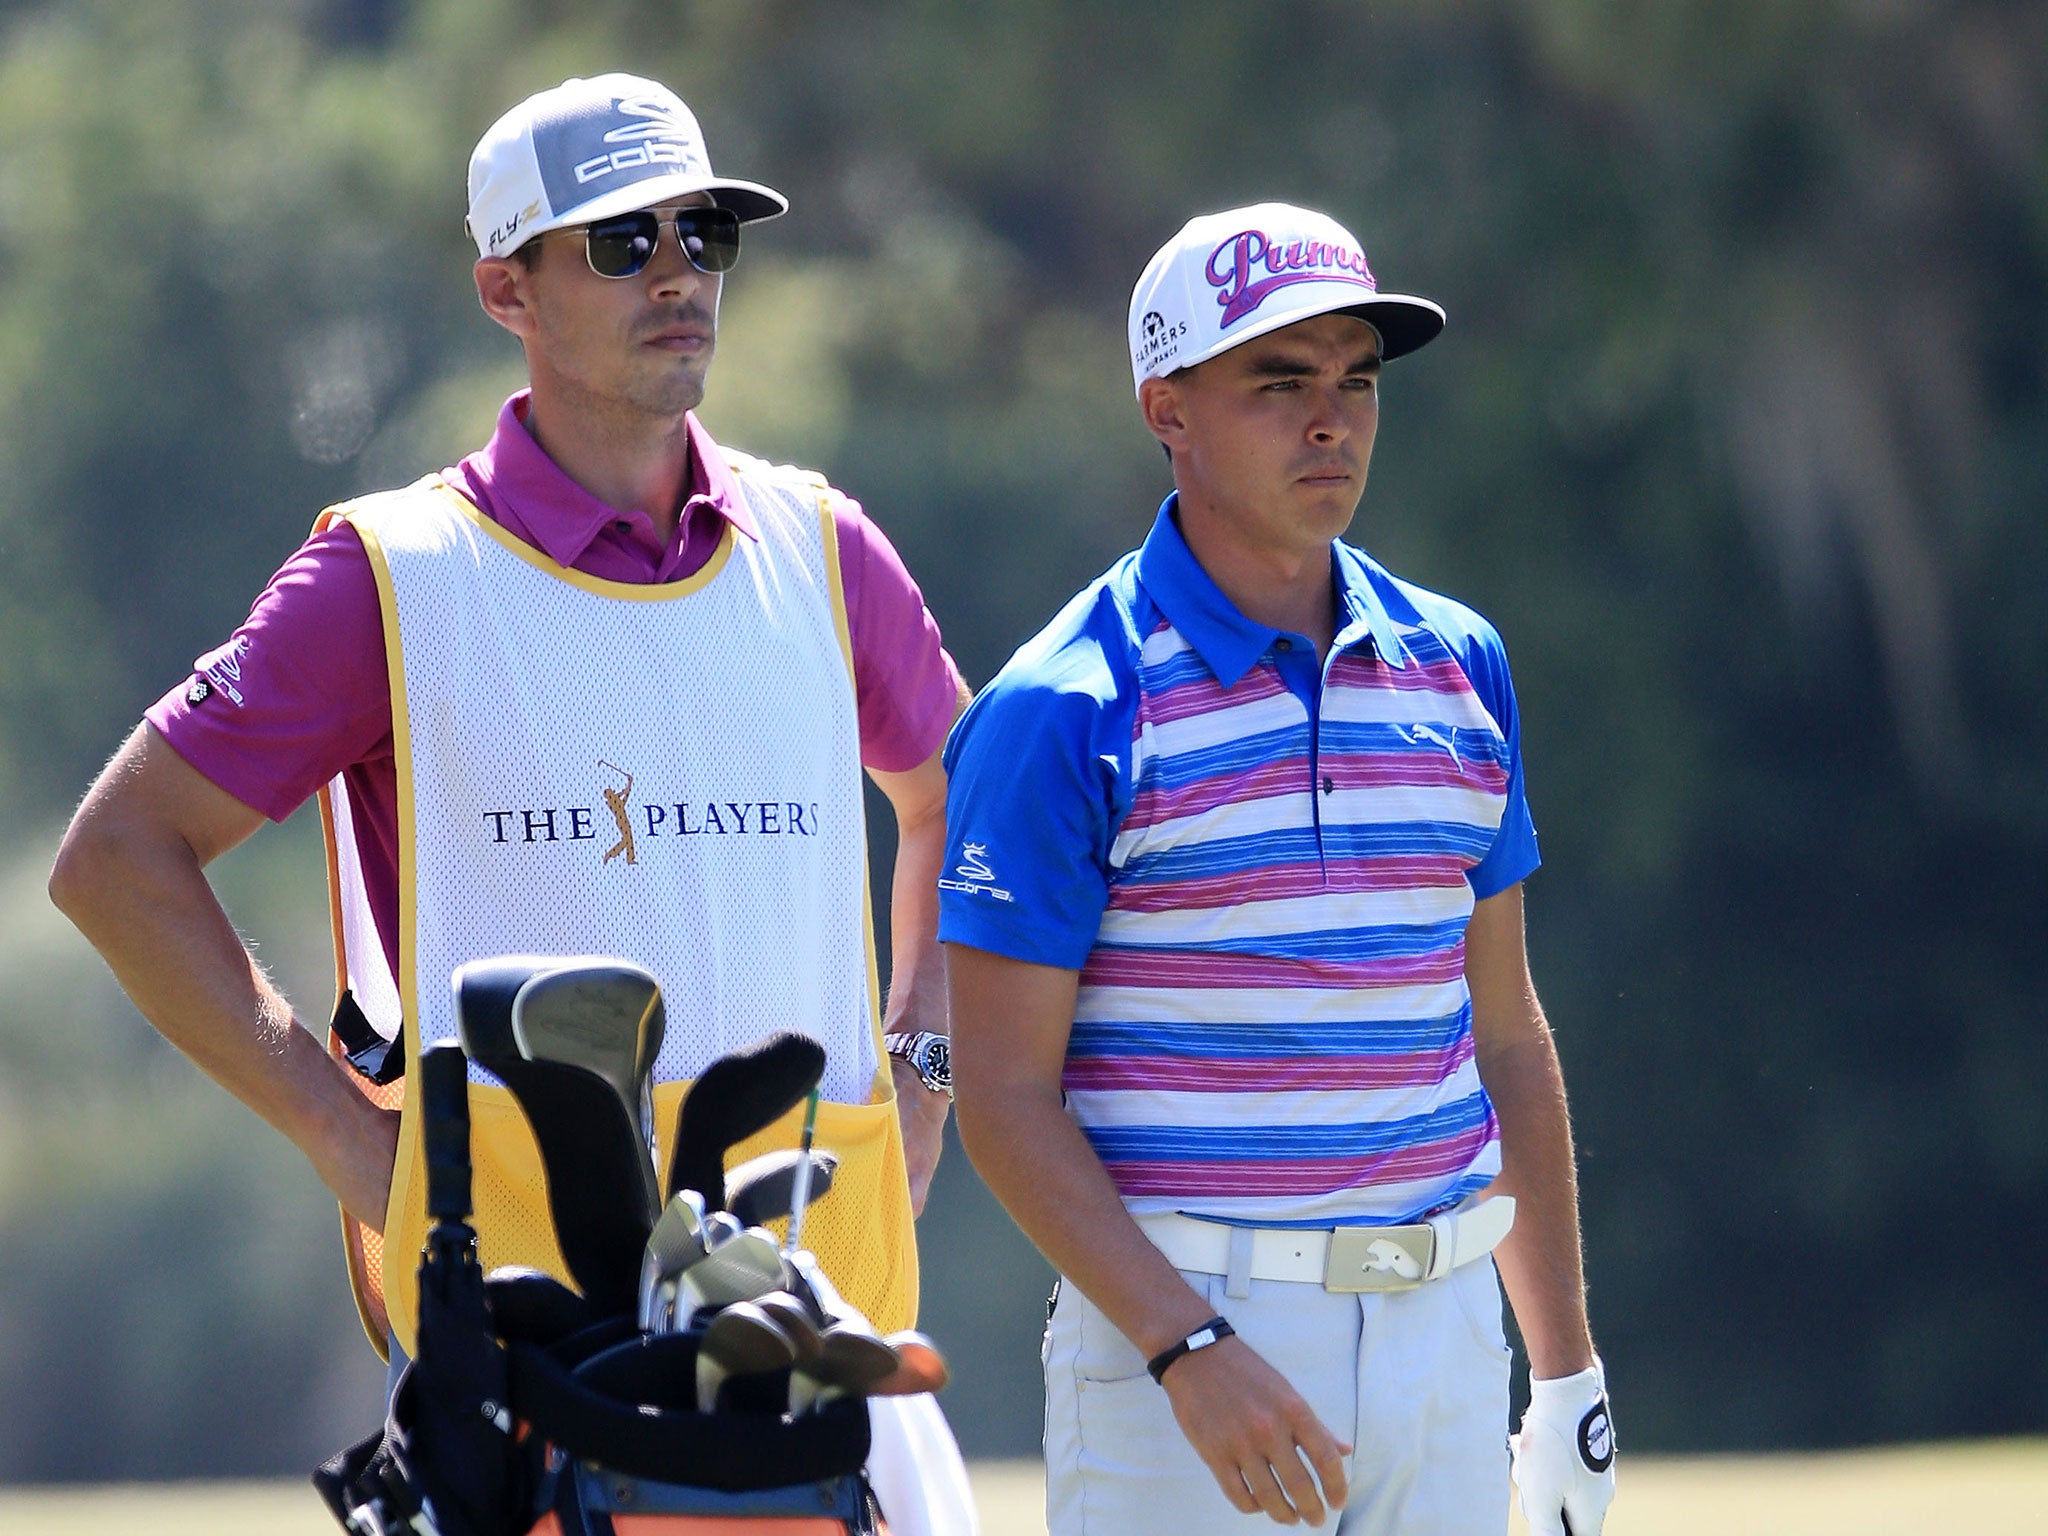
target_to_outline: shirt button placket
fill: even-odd
[[[1318,687],[1303,702],[1309,730],[1308,779],[1308,798],[1322,884],[1328,886],[1328,861],[1324,844],[1322,806],[1317,793],[1320,751],[1321,701],[1325,689]],[[1287,669],[1295,663],[1296,644],[1290,637],[1281,635],[1273,642],[1273,664],[1290,691],[1298,698],[1303,697],[1292,688]]]

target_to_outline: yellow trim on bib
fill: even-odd
[[[387,1344],[388,1322],[381,1309],[381,1298],[373,1305],[366,1244],[375,1238],[343,1207],[338,1207],[343,1245],[352,1294],[362,1326],[381,1357],[388,1358]],[[335,992],[336,1006],[348,988],[347,955],[343,915],[340,859],[331,786],[323,786],[317,793],[328,882],[332,941],[336,970]],[[388,1103],[387,1091],[376,1089],[351,1070],[347,1074],[357,1088],[378,1103]],[[345,1048],[330,1027],[326,1037],[327,1052],[338,1061],[345,1059]]]
[[[737,534],[733,524],[726,519],[716,549],[700,570],[685,578],[663,583],[625,583],[597,577],[562,566],[542,551],[518,539],[443,480],[431,476],[432,487],[447,493],[467,520],[508,552],[533,568],[590,594],[632,602],[658,602],[684,598],[704,588],[720,573],[734,551]]]
[[[873,1090],[875,1098],[894,1100],[894,1078],[882,1034],[882,1014],[886,1004],[880,990],[878,948],[873,917],[872,879],[867,850],[869,840],[862,838],[862,904],[872,1031],[877,1066]],[[836,632],[857,706],[858,678],[850,632],[849,610],[845,595],[836,524],[828,486],[818,496],[823,557]]]
[[[900,1122],[893,1099],[866,1105],[820,1103],[814,1144],[841,1157],[831,1192],[807,1215],[803,1237],[842,1293],[884,1332],[915,1325],[919,1300],[919,1276]],[[496,1083],[470,1085],[472,1160],[480,1260],[487,1270],[506,1264],[531,1265],[568,1280],[548,1210],[544,1166],[523,1113],[510,1092]],[[384,1271],[383,1297],[392,1332],[408,1354],[414,1349],[417,1310],[415,1266],[392,1266]],[[423,1198],[393,1205],[387,1252],[417,1255],[425,1241],[428,1222]],[[798,1145],[802,1116],[801,1107],[728,1152],[729,1169],[759,1153]],[[656,1086],[656,1120],[669,1156],[677,1108],[689,1084],[671,1083]],[[415,1161],[402,1141],[399,1162]]]
[[[424,1198],[412,1199],[420,1147],[419,1115],[408,1077],[399,1097],[400,1126],[391,1187],[381,1235],[358,1227],[351,1248],[351,1278],[366,1328],[380,1355],[388,1353],[387,1339],[378,1336],[374,1323],[380,1317],[408,1354],[414,1349],[414,1320],[416,1316],[416,1259],[420,1244],[403,1242],[405,1213],[418,1203],[424,1219]],[[415,852],[410,834],[415,815],[410,726],[402,643],[393,578],[377,531],[342,508],[335,515],[351,522],[363,544],[376,583],[384,633],[391,707],[397,800],[399,931],[402,936],[414,932],[416,894]],[[406,1062],[417,1061],[421,1047],[418,1031],[413,945],[402,938],[399,944],[401,1017]],[[395,1230],[401,1233],[396,1267],[384,1263],[391,1246],[385,1238]],[[465,507],[469,504],[434,476],[414,486],[440,486]]]
[[[823,558],[837,637],[849,680],[858,695],[858,679],[850,631],[849,612],[843,584],[843,575],[839,554],[837,528],[829,495],[821,494],[818,498]]]

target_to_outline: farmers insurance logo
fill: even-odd
[[[486,850],[538,849],[547,852],[565,851],[564,845],[604,842],[598,865],[637,866],[682,838],[817,837],[821,826],[819,803],[760,797],[742,799],[678,798],[635,794],[640,784],[632,770],[600,758],[597,794],[589,804],[509,807],[482,812],[480,832]]]
[[[1148,373],[1177,354],[1180,341],[1188,334],[1189,326],[1185,319],[1169,323],[1161,313],[1155,310],[1146,312],[1141,323],[1141,337],[1134,359],[1140,371]]]
[[[1217,291],[1216,301],[1223,311],[1219,325],[1223,330],[1256,311],[1270,293],[1294,284],[1313,281],[1347,283],[1376,294],[1377,284],[1361,249],[1317,240],[1274,241],[1263,231],[1248,230],[1215,247],[1206,265],[1205,276]]]

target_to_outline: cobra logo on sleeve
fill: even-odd
[[[962,845],[960,862],[954,870],[959,879],[940,878],[938,889],[968,894],[982,894],[1003,902],[1013,901],[1012,893],[993,884],[996,877],[993,868],[987,861],[986,844],[967,842]]]

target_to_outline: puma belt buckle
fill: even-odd
[[[1338,1227],[1330,1233],[1323,1283],[1325,1291],[1347,1293],[1406,1289],[1421,1284],[1431,1272],[1437,1238],[1436,1230],[1427,1223],[1385,1227]]]

